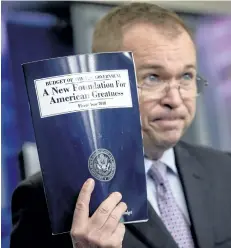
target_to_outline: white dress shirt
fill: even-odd
[[[182,186],[177,169],[175,161],[175,157],[173,148],[170,149],[166,151],[165,151],[163,155],[159,160],[168,167],[167,172],[167,177],[169,181],[172,192],[180,209],[185,217],[187,222],[190,224],[189,214],[188,212],[186,203],[183,191]],[[156,189],[154,180],[148,175],[148,171],[151,167],[155,161],[149,159],[145,157],[144,161],[145,163],[146,180],[147,184],[147,196],[149,201],[151,205],[159,216],[160,216],[160,211],[157,202],[156,193]]]

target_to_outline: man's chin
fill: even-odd
[[[157,147],[161,147],[166,150],[175,146],[181,138],[183,133],[177,130],[172,130],[170,131],[164,132],[164,133],[157,136],[153,137],[153,141],[156,145]]]
[[[161,134],[158,133],[158,136],[155,134],[154,133],[147,135],[147,133],[144,135],[143,136],[144,151],[146,155],[152,159],[158,159],[162,156],[165,151],[175,146],[180,139],[181,137],[180,133],[177,134],[175,130],[175,133]]]
[[[170,130],[162,132],[154,132],[150,130],[148,132],[146,129],[146,133],[143,129],[143,138],[144,146],[149,149],[166,150],[175,146],[181,138],[183,135],[183,130],[179,129],[173,129],[175,130]]]

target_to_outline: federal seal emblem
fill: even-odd
[[[109,181],[114,177],[116,169],[116,165],[115,160],[111,152],[106,149],[97,149],[91,154],[88,160],[88,168],[92,176],[98,180],[103,181]]]

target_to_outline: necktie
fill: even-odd
[[[159,208],[162,220],[171,234],[174,239],[180,248],[193,248],[194,244],[189,226],[184,217],[176,202],[171,190],[169,182],[167,178],[167,170],[166,165],[161,163],[162,162],[158,162],[152,166],[149,172],[151,177],[155,180],[157,196],[157,201]],[[162,170],[160,172],[160,166],[162,166]]]

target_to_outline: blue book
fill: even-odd
[[[122,193],[122,200],[129,206],[121,221],[126,223],[147,221],[147,197],[142,138],[135,70],[132,52],[115,52],[109,53],[87,54],[55,58],[23,64],[23,68],[29,100],[39,157],[43,178],[44,187],[53,235],[70,231],[76,202],[80,189],[87,178],[91,177],[96,181],[90,204],[90,216],[96,210],[100,203],[108,197],[111,192],[118,191]]]

